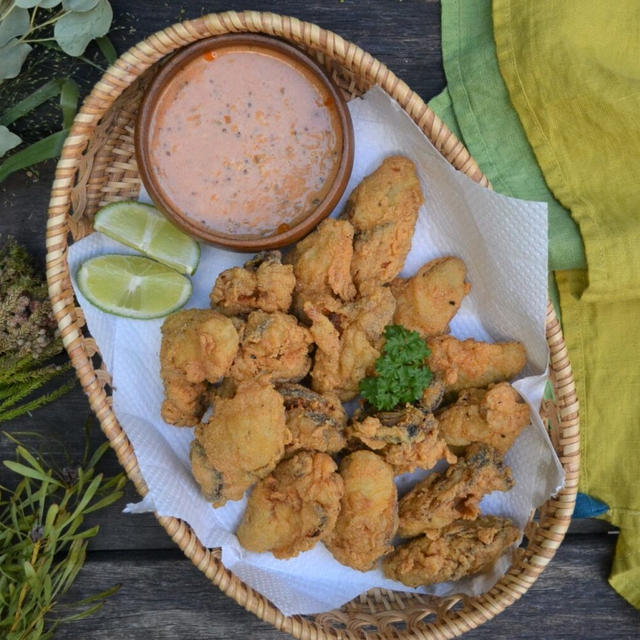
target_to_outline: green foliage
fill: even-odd
[[[432,373],[425,363],[430,351],[424,341],[416,331],[410,331],[399,325],[387,325],[384,334],[386,339],[382,353],[375,363],[376,376],[366,378],[360,381],[359,388],[361,395],[371,404],[379,410],[390,410],[401,404],[417,401],[431,381]]]
[[[120,498],[125,481],[123,474],[108,478],[96,472],[96,466],[109,447],[106,441],[90,457],[87,446],[81,464],[57,470],[48,466],[42,458],[31,453],[18,441],[12,438],[17,445],[15,460],[5,460],[4,465],[20,479],[14,491],[3,488],[0,497],[0,637],[10,640],[45,640],[51,638],[58,625],[86,617],[101,607],[106,598],[117,591],[119,585],[73,604],[61,603],[62,597],[67,592],[84,563],[88,541],[98,533],[98,527],[82,527],[86,515],[110,505]]]
[[[10,238],[0,249],[0,422],[6,421],[33,410],[59,397],[71,389],[75,383],[74,377],[67,377],[60,386],[42,395],[33,395],[39,389],[64,375],[69,369],[69,362],[61,364],[51,359],[63,352],[62,343],[57,333],[57,327],[48,297],[46,283],[36,271],[30,257],[24,249]]]
[[[19,73],[22,66],[27,57],[33,48],[28,44],[20,41],[15,37],[6,44],[0,47],[0,80],[11,78],[15,78]]]
[[[52,0],[0,0],[0,81],[17,76],[26,57],[32,49],[31,45],[45,40],[54,41],[69,55],[80,56],[92,40],[106,35],[111,25],[112,17],[112,9],[108,0],[62,0],[62,6],[57,12],[51,10],[61,4]]]
[[[9,150],[20,144],[22,141],[20,137],[13,133],[4,125],[0,125],[0,156],[5,154]]]
[[[56,48],[70,56],[82,58],[86,63],[95,64],[82,56],[88,44],[95,39],[99,39],[98,47],[110,64],[115,58],[115,50],[106,36],[111,25],[113,15],[109,0],[61,0],[13,0],[0,0],[0,84],[5,80],[18,77],[25,61],[34,48]],[[63,118],[61,129],[23,149],[18,150],[7,160],[0,165],[0,182],[13,172],[58,156],[76,111],[79,91],[75,82],[68,77],[46,83],[20,102],[20,108],[16,110],[17,105],[9,107],[0,117],[0,157],[21,143],[21,138],[7,128],[14,121],[28,114],[47,100],[59,95]]]
[[[108,0],[99,0],[97,4],[89,0],[71,0],[67,2],[63,1],[63,6],[68,5],[68,9],[56,22],[54,28],[54,38],[66,54],[74,56],[82,55],[90,41],[98,37],[105,36],[109,30],[113,16],[111,7]],[[74,10],[70,7],[79,7]]]
[[[0,166],[0,183],[12,173],[21,169],[25,169],[40,162],[57,157],[60,152],[69,129],[63,129],[34,143],[28,147],[19,151],[3,162]]]

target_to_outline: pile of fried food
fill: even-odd
[[[384,574],[411,587],[456,579],[489,567],[520,534],[508,519],[480,515],[479,504],[485,493],[510,490],[514,480],[501,458],[530,419],[528,407],[508,381],[523,368],[527,355],[519,342],[486,343],[449,336],[449,323],[469,290],[464,262],[453,256],[427,262],[412,278],[398,278],[409,249],[422,197],[414,165],[406,157],[389,157],[353,191],[341,218],[325,220],[285,256],[284,264],[278,251],[263,252],[243,265],[220,273],[210,294],[211,308],[180,310],[166,319],[162,328],[161,373],[166,393],[161,416],[173,426],[196,426],[191,455],[193,474],[207,500],[215,507],[240,498],[253,486],[236,536],[246,549],[288,559],[322,541],[339,562],[361,571],[371,570],[382,557]],[[427,361],[434,377],[417,402],[382,412],[362,402],[350,419],[341,403],[357,397],[361,379],[371,375],[383,347],[385,326],[394,324],[419,332],[431,351]],[[442,458],[450,464],[446,471],[431,473],[399,500],[394,476],[420,469],[430,469]],[[201,421],[211,405],[211,417]]]

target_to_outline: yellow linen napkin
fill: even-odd
[[[621,528],[610,583],[627,600],[640,609],[640,475],[637,471],[640,458],[640,233],[640,27],[640,9],[637,0],[617,0],[614,4],[595,0],[493,0],[494,34],[499,65],[511,98],[551,191],[578,222],[585,246],[587,270],[557,272],[564,332],[576,380],[581,410],[581,458],[580,490],[606,502],[611,507],[605,518]]]

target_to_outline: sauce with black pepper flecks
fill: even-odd
[[[295,225],[323,200],[337,172],[342,152],[340,126],[333,98],[315,78],[276,52],[258,47],[243,48],[231,46],[206,53],[191,61],[171,79],[160,97],[152,120],[151,163],[166,197],[200,226],[227,235],[270,235]]]

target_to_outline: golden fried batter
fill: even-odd
[[[440,411],[437,415],[442,436],[454,450],[467,446],[474,442],[482,442],[495,448],[499,453],[504,454],[511,446],[523,428],[530,423],[530,411],[528,406],[514,388],[507,381],[493,385],[489,385],[488,389],[469,389],[461,391],[456,403]]]
[[[380,557],[392,551],[391,543],[397,528],[397,491],[394,482],[393,469],[375,454],[369,451],[356,451],[343,459],[340,465],[340,474],[344,482],[344,493],[341,503],[341,509],[334,529],[325,540],[325,544],[334,557],[341,563],[361,571],[367,571],[373,568]]]
[[[284,455],[288,456],[298,450],[303,449],[332,453],[336,453],[345,447],[346,441],[343,431],[347,421],[347,415],[339,399],[335,394],[328,392],[321,394],[316,393],[305,387],[297,384],[285,383],[276,387],[284,399],[287,427],[292,435],[292,441],[286,448]]]
[[[196,426],[208,407],[207,383],[190,383],[180,374],[173,372],[164,372],[163,381],[165,398],[161,408],[161,416],[166,423],[176,426]]]
[[[351,277],[351,263],[353,252],[353,227],[348,221],[328,218],[321,222],[315,231],[299,242],[287,258],[292,263],[296,281],[294,297],[294,308],[300,317],[304,320],[304,303],[312,301],[316,306],[323,304],[319,301],[335,298],[345,302],[353,299],[357,293]]]
[[[271,551],[276,558],[290,558],[310,549],[319,541],[327,537],[335,527],[344,490],[342,477],[336,472],[336,464],[327,454],[302,451],[279,463],[274,472],[256,485],[249,498],[245,512],[236,534],[241,545],[248,550],[258,552]]]
[[[279,312],[269,313],[261,311],[254,311],[249,314],[246,324],[241,332],[240,348],[228,374],[237,381],[252,379],[267,374],[272,382],[295,381],[302,379],[309,371],[311,364],[309,352],[313,340],[308,329],[300,325],[294,316]]]
[[[407,473],[418,469],[431,469],[442,457],[452,464],[457,458],[451,453],[439,432],[438,423],[434,416],[408,404],[404,409],[377,413],[360,420],[357,414],[345,431],[351,448],[358,447],[360,442],[380,455],[393,467],[395,474]]]
[[[264,378],[240,383],[233,398],[218,398],[215,403],[213,413],[208,423],[202,423],[196,428],[191,450],[191,460],[194,474],[207,496],[213,496],[214,507],[223,506],[227,500],[238,500],[251,485],[271,472],[284,454],[284,447],[292,438],[286,426],[283,398]]]
[[[196,383],[205,381],[216,382],[224,376],[232,362],[238,349],[238,334],[232,320],[217,312],[206,309],[190,309],[175,312],[167,317],[162,326],[161,372],[170,370],[182,374],[188,382]]]
[[[354,302],[342,305],[333,312],[325,314],[310,302],[306,303],[305,310],[312,323],[310,329],[317,346],[312,373],[312,388],[317,392],[334,391],[344,401],[350,400],[358,394],[358,384],[361,379],[373,373],[373,368],[384,342],[383,333],[385,326],[391,322],[395,308],[395,300],[388,287],[377,287],[371,290],[370,295],[359,298]]]
[[[235,394],[237,390],[237,383],[232,377],[225,377],[220,383],[211,389],[211,401],[214,405],[217,398],[232,398]]]
[[[441,531],[440,537],[432,539],[423,536],[397,548],[395,552],[383,560],[383,571],[387,577],[412,587],[457,580],[465,576],[479,572],[492,565],[504,551],[518,539],[520,532],[509,519],[486,516],[473,521],[461,520],[454,522]]]
[[[424,532],[430,537],[437,537],[440,529],[459,519],[472,520],[479,516],[479,503],[484,495],[493,491],[507,491],[514,485],[510,470],[503,465],[501,457],[495,449],[479,443],[474,443],[467,449],[464,459],[460,459],[443,473],[434,472],[418,484],[399,501],[399,523],[398,534],[402,537],[414,537]]]
[[[449,256],[435,259],[423,265],[414,276],[407,279],[397,278],[390,284],[397,302],[394,323],[419,332],[423,338],[448,332],[450,321],[458,310],[463,298],[470,291],[470,284],[465,281],[466,269],[464,262],[458,258]]]
[[[515,376],[524,366],[526,361],[526,353],[522,344],[518,342],[486,343],[468,339],[462,341],[447,335],[428,338],[427,343],[431,353],[427,360],[430,369],[437,375],[442,377],[446,386],[446,391],[454,391],[474,387],[484,387],[492,383],[508,380]]]
[[[162,326],[162,340],[160,354],[160,373],[165,389],[165,399],[162,409],[162,416],[168,423],[183,426],[192,426],[198,423],[206,408],[206,382],[217,382],[228,370],[238,350],[239,335],[232,321],[223,315],[212,310],[204,309],[191,309],[175,312],[167,317]]]
[[[291,306],[293,290],[296,282],[292,266],[281,264],[281,255],[279,251],[263,251],[245,263],[243,267],[234,267],[220,273],[210,294],[211,307],[226,315],[245,314],[257,309],[269,312],[279,311],[287,312]]]
[[[349,220],[355,229],[353,257],[351,267],[352,276],[360,293],[367,293],[371,286],[389,283],[399,274],[409,251],[419,208],[424,201],[414,164],[407,157],[392,156],[385,159],[378,169],[364,179],[352,192],[347,202],[343,216]]]

